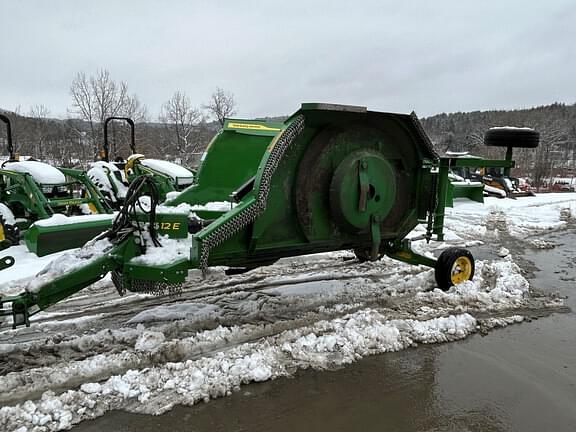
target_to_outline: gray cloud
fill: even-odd
[[[430,1],[308,1],[276,2],[252,0],[242,1],[97,1],[66,0],[54,1],[32,0],[2,4],[0,107],[11,109],[20,104],[25,112],[31,104],[46,104],[56,115],[64,115],[70,103],[69,86],[76,72],[94,73],[97,68],[107,68],[115,79],[125,81],[154,115],[175,90],[185,90],[199,106],[218,85],[234,92],[239,104],[239,114],[246,117],[285,114],[296,109],[301,101],[323,101],[366,105],[382,111],[416,111],[423,116],[439,112],[524,107],[560,101],[575,102],[574,81],[576,66],[573,45],[576,35],[576,8],[569,0],[555,0],[534,4],[518,0],[473,2],[460,0]]]

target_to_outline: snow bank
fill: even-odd
[[[431,303],[436,307],[441,303],[457,306],[462,310],[467,307],[487,311],[494,311],[511,308],[523,305],[529,293],[529,283],[522,275],[519,267],[511,261],[494,262],[488,263],[480,261],[476,263],[476,273],[473,280],[451,287],[449,291],[443,291],[438,289],[428,292],[420,292],[416,294],[416,298]]]
[[[0,429],[13,431],[19,427],[33,428],[41,426],[45,432],[66,429],[82,420],[97,417],[112,409],[125,409],[152,414],[160,414],[179,404],[189,405],[230,394],[241,385],[290,375],[300,368],[324,369],[351,363],[367,355],[401,350],[422,343],[434,343],[458,340],[477,330],[477,321],[468,314],[443,317],[427,321],[407,320],[389,320],[374,309],[366,309],[334,320],[319,322],[312,326],[288,331],[250,343],[244,343],[210,357],[164,364],[139,370],[129,370],[121,375],[115,375],[102,382],[85,383],[75,390],[70,390],[58,395],[51,391],[44,392],[39,400],[0,408]],[[156,352],[175,349],[174,343],[181,349],[186,346],[186,340],[164,341],[162,335],[148,333],[138,356],[146,356],[149,348]],[[241,329],[219,329],[209,333],[230,337]]]
[[[486,197],[484,206],[465,199],[455,199],[454,208],[447,208],[445,222],[446,231],[454,233],[464,239],[474,239],[483,238],[489,233],[499,236],[504,232],[509,235],[520,238],[564,227],[576,212],[576,193],[548,193],[535,196],[515,199],[502,199],[491,197]]]

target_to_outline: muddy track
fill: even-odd
[[[394,264],[368,263],[359,264],[350,254],[343,253],[337,260],[320,256],[311,261],[287,260],[266,268],[231,277],[224,276],[222,271],[213,271],[205,281],[195,272],[179,297],[163,297],[136,295],[119,298],[111,283],[100,283],[58,305],[48,314],[39,314],[32,328],[0,333],[0,342],[15,344],[5,355],[6,360],[0,367],[0,375],[35,367],[43,367],[69,361],[80,361],[102,353],[116,353],[132,349],[138,332],[129,337],[104,337],[108,344],[90,336],[116,329],[126,333],[137,327],[137,323],[129,323],[130,319],[151,308],[191,302],[217,306],[223,313],[194,320],[179,320],[175,325],[155,324],[168,338],[188,337],[199,331],[224,326],[267,323],[270,329],[305,323],[337,316],[317,312],[320,307],[328,308],[340,303],[352,304],[357,301],[362,307],[375,307],[385,310],[386,314],[394,318],[409,318],[424,303],[413,300],[414,292],[404,296],[389,297],[385,284],[397,285],[399,279],[411,277],[420,272],[419,268]],[[370,289],[347,289],[343,295],[317,296],[304,299],[278,296],[269,289],[303,285],[312,283],[347,283],[351,286],[371,286]],[[501,243],[520,249],[526,243],[505,235],[506,231],[500,224]],[[526,307],[526,315],[533,313],[546,302],[538,302]],[[445,304],[440,313],[455,313]]]
[[[508,307],[487,308],[485,302],[472,300],[457,304],[440,296],[427,295],[427,291],[434,286],[432,272],[401,264],[384,262],[360,264],[345,252],[336,258],[323,256],[305,260],[285,260],[275,265],[241,275],[226,278],[218,268],[204,281],[193,271],[180,297],[162,297],[135,295],[119,298],[111,283],[100,282],[55,307],[48,313],[38,315],[32,328],[0,333],[3,361],[0,365],[0,376],[5,376],[5,384],[0,387],[0,403],[5,404],[38,397],[46,390],[61,392],[75,388],[85,382],[97,382],[128,371],[213,356],[265,338],[272,338],[282,332],[305,327],[323,320],[331,320],[364,308],[377,310],[390,320],[403,319],[427,320],[470,312],[477,320],[479,332],[486,332],[497,326],[500,319],[513,323],[568,311],[556,299],[533,290],[531,295]],[[505,217],[494,213],[486,222],[487,229],[499,233],[491,248],[502,246],[514,250],[514,257],[529,274],[536,267],[520,255],[531,244],[510,235]],[[198,304],[210,306],[209,312],[194,317],[167,321],[146,321],[145,329],[134,318],[155,307],[168,307],[183,304]],[[137,342],[146,331],[160,333],[165,340],[166,349],[151,352],[137,349]],[[234,337],[223,336],[207,341],[202,339],[202,333],[235,327]],[[325,284],[339,287],[333,292],[304,294],[306,285]],[[420,277],[417,290],[403,288],[403,282]],[[52,376],[59,370],[83,372]],[[297,295],[283,295],[294,288],[301,290]],[[91,371],[90,362],[97,362],[99,366]]]
[[[91,382],[108,379],[111,375],[124,373],[129,369],[141,369],[172,362],[193,360],[229,350],[239,345],[256,341],[265,337],[270,337],[284,331],[303,327],[322,320],[328,320],[364,308],[374,308],[390,319],[418,319],[425,320],[465,312],[474,314],[479,321],[518,315],[531,319],[555,312],[561,312],[563,308],[550,306],[550,298],[544,296],[527,299],[519,306],[491,311],[485,311],[485,304],[470,304],[466,307],[435,301],[433,309],[428,298],[415,296],[415,292],[391,296],[385,290],[372,287],[351,297],[349,292],[329,298],[314,296],[310,298],[296,299],[257,291],[279,286],[275,282],[254,287],[254,292],[245,291],[216,295],[212,294],[203,301],[218,306],[224,311],[216,317],[197,320],[180,320],[149,327],[151,331],[160,331],[173,344],[173,348],[157,353],[139,352],[135,347],[136,340],[142,334],[142,330],[128,329],[115,335],[109,330],[93,339],[88,335],[76,335],[60,339],[52,337],[45,340],[14,346],[13,352],[5,353],[7,361],[1,373],[17,383],[16,387],[5,389],[0,394],[0,401],[13,403],[20,398],[38,397],[44,390],[63,391],[79,386],[82,382]],[[91,374],[82,367],[83,375],[61,379],[56,383],[49,377],[58,366],[66,367],[72,364],[88,363],[102,354],[122,359]],[[210,343],[199,343],[194,338],[198,332],[216,328],[220,325],[245,328],[241,335],[231,339],[226,338]],[[293,284],[301,284],[303,280],[334,282],[351,279],[350,275],[345,274],[321,279],[317,276],[300,278]],[[112,317],[118,322],[118,318],[135,312],[131,310],[125,313],[121,312]],[[343,300],[349,305],[344,309],[336,307]],[[250,304],[250,313],[246,313],[246,304]],[[353,279],[363,279],[357,275]],[[194,342],[186,342],[187,337]]]
[[[41,312],[35,316],[31,328],[21,328],[14,332],[8,330],[0,333],[0,343],[28,342],[47,337],[46,333],[51,334],[68,329],[96,330],[124,326],[130,317],[153,307],[192,301],[206,301],[215,296],[248,291],[260,291],[276,287],[323,281],[341,281],[367,278],[377,281],[383,280],[400,271],[392,266],[380,265],[376,267],[368,263],[359,264],[351,255],[345,255],[337,261],[321,259],[312,263],[291,263],[268,266],[265,273],[252,272],[232,277],[228,277],[222,274],[209,276],[207,280],[200,279],[197,271],[183,288],[182,294],[177,296],[160,296],[131,294],[122,298],[117,293],[111,282],[97,284],[49,309],[46,313]],[[43,328],[41,333],[38,328],[49,321],[50,328]],[[86,316],[94,317],[94,320],[81,321]],[[59,328],[53,323],[62,323]],[[411,272],[403,270],[407,275]]]

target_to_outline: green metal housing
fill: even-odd
[[[332,250],[356,248],[371,248],[373,243],[372,229],[380,229],[379,242],[383,249],[391,248],[425,218],[430,206],[416,204],[425,199],[432,174],[424,166],[435,159],[436,155],[414,116],[371,112],[363,108],[313,104],[308,104],[286,121],[280,134],[275,135],[258,162],[252,187],[236,207],[193,236],[191,266],[220,265],[251,267],[272,262],[280,257]],[[302,130],[284,151],[275,153],[279,146],[279,142],[291,125],[302,123]],[[234,233],[226,230],[226,225],[244,217],[255,212],[255,217]],[[229,161],[214,160],[221,163],[218,172],[235,172],[243,164],[239,160]],[[231,182],[209,198],[223,198],[234,192]],[[255,140],[252,136],[238,134],[234,141],[236,145]],[[362,183],[366,184],[366,208],[359,209]],[[229,238],[212,248],[207,243],[221,235]],[[338,214],[339,203],[349,200],[351,208],[343,209],[346,214]],[[358,166],[366,163],[365,181],[359,175]],[[217,148],[222,137],[217,137],[212,147]],[[258,202],[266,194],[265,204]],[[208,257],[206,262],[201,262],[203,254]],[[245,178],[251,174],[246,170]],[[269,167],[275,167],[272,173]]]
[[[176,206],[180,204],[201,205],[211,202],[229,201],[233,192],[239,189],[254,177],[263,156],[271,142],[284,128],[284,123],[255,120],[228,119],[225,123],[223,129],[217,133],[208,145],[196,174],[195,184],[185,190],[175,198],[166,202],[166,206]],[[220,216],[221,212],[204,210],[197,212],[199,216],[208,219]]]

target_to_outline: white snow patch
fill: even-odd
[[[14,225],[16,222],[14,215],[10,208],[3,203],[0,203],[0,214],[3,218],[5,223],[9,225]]]
[[[135,346],[136,351],[151,351],[161,345],[165,340],[165,336],[162,332],[152,331],[144,331],[136,341]]]
[[[529,283],[521,274],[520,268],[511,261],[507,261],[487,263],[480,261],[476,263],[476,272],[473,280],[464,282],[452,287],[447,292],[438,289],[428,292],[420,292],[415,295],[419,299],[435,303],[441,302],[462,308],[471,305],[478,309],[493,311],[511,308],[522,304],[529,292]]]
[[[237,206],[237,203],[226,201],[217,201],[213,202],[209,202],[202,204],[191,205],[186,203],[182,203],[176,206],[163,205],[157,206],[157,212],[166,214],[175,213],[189,213],[197,211],[215,211],[226,212],[232,209]]]
[[[9,248],[0,252],[0,258],[11,256],[15,259],[15,264],[11,267],[5,269],[0,272],[0,294],[5,296],[18,294],[23,290],[23,286],[42,268],[58,257],[71,252],[69,251],[64,251],[40,257],[29,251],[25,245],[18,245]]]
[[[491,127],[490,130],[521,130],[534,131],[534,129],[529,127],[524,127],[506,126],[500,126],[498,127]]]
[[[16,162],[9,162],[3,165],[3,169],[30,174],[37,183],[42,184],[61,184],[66,183],[66,177],[61,171],[54,167],[45,163],[37,161],[20,161]]]
[[[155,159],[144,158],[139,160],[142,165],[167,175],[171,177],[178,185],[188,185],[193,183],[194,178],[194,174],[187,169],[181,166],[168,161]]]
[[[88,223],[92,222],[103,221],[110,221],[110,225],[114,217],[115,219],[116,214],[100,214],[77,216],[68,216],[61,214],[54,214],[49,218],[36,221],[33,225],[44,227],[50,227],[74,224]]]
[[[152,266],[157,265],[163,265],[173,263],[180,260],[189,259],[190,254],[191,240],[190,236],[184,239],[171,239],[166,236],[158,236],[158,239],[162,246],[153,246],[152,242],[147,242],[146,253],[133,258],[130,263],[142,265],[148,265]]]
[[[166,201],[170,201],[178,197],[181,193],[182,192],[176,191],[171,191],[166,193]]]
[[[113,246],[108,239],[103,239],[96,241],[91,241],[81,248],[64,254],[51,262],[31,280],[25,286],[25,290],[29,292],[35,292],[49,282],[79,267],[87,264],[101,257]]]
[[[127,181],[125,177],[124,172],[111,162],[98,161],[91,164],[91,168],[87,172],[87,174],[90,179],[102,192],[106,192],[111,199],[115,201],[119,198],[124,198],[128,189],[126,185]]]
[[[208,202],[204,204],[198,205],[194,205],[189,208],[193,211],[202,211],[200,210],[209,211],[224,211],[222,212],[228,211],[234,208],[237,204],[232,202],[226,201],[216,201],[214,202]]]
[[[568,220],[562,215],[570,212],[576,215],[576,193],[556,193],[538,194],[534,197],[529,197],[514,199],[502,199],[491,197],[485,198],[485,206],[465,199],[455,199],[453,208],[446,208],[445,228],[447,232],[452,232],[465,239],[474,239],[483,238],[491,232],[487,230],[496,227],[495,236],[499,235],[498,230],[505,229],[509,235],[520,238],[538,233],[560,228],[566,226]]]

